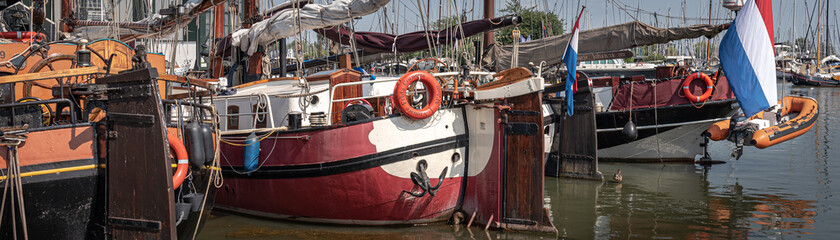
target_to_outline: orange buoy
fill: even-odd
[[[408,117],[416,119],[424,119],[433,115],[440,107],[442,99],[442,95],[441,86],[432,74],[424,71],[412,71],[402,76],[396,84],[393,96],[395,95],[394,102],[397,109]],[[428,93],[428,97],[429,101],[427,105],[421,109],[416,109],[412,107],[407,96],[408,87],[416,81],[420,81],[425,87]]]
[[[685,80],[683,84],[683,91],[686,98],[690,101],[695,103],[700,102],[706,101],[712,94],[714,84],[709,76],[701,72],[695,72],[694,74],[690,74]],[[689,86],[694,80],[699,78],[703,79],[706,85],[706,89],[701,96],[696,96],[689,90]]]

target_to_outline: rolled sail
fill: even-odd
[[[433,46],[451,44],[461,39],[480,33],[512,25],[521,21],[520,17],[510,16],[497,18],[476,20],[467,22],[438,31],[419,31],[398,35],[375,32],[355,32],[342,26],[314,30],[318,33],[333,41],[346,45],[350,45],[351,34],[355,42],[356,47],[370,53],[405,53],[425,50],[430,48],[429,43],[431,42]]]
[[[634,47],[665,43],[676,40],[695,38],[702,36],[710,38],[728,28],[728,24],[718,25],[711,25],[703,24],[684,27],[666,28],[657,28],[638,21],[634,21],[618,25],[583,31],[579,32],[579,54],[620,50]],[[570,34],[545,38],[519,43],[519,66],[527,66],[528,62],[538,63],[545,60],[548,64],[556,64],[562,61],[562,55],[567,45]],[[510,67],[513,45],[495,45],[488,49],[482,60],[483,65],[498,70]]]
[[[239,30],[233,33],[232,44],[251,55],[256,52],[259,46],[268,44],[282,38],[292,36],[301,31],[317,29],[339,25],[349,21],[353,18],[370,14],[387,4],[391,0],[336,0],[329,4],[308,4],[298,9],[287,9],[275,13],[269,18],[253,24],[251,28]]]

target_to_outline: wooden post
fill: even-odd
[[[74,2],[73,0],[61,0],[61,19],[70,19],[74,18],[73,14]],[[73,28],[66,23],[62,22],[62,31],[65,32],[72,32]]]
[[[492,0],[485,0],[484,3],[484,18],[487,19],[494,18],[494,13],[495,9],[494,6],[494,1]],[[484,37],[483,39],[484,43],[483,46],[485,49],[490,45],[494,43],[494,32],[492,31],[488,31],[484,33]]]
[[[339,68],[352,68],[352,61],[351,56],[348,52],[348,54],[344,54],[340,56],[339,57]]]
[[[214,12],[214,27],[213,34],[214,44],[221,39],[224,33],[225,9],[225,3],[221,3],[215,7]],[[223,74],[222,63],[222,57],[217,57],[215,53],[212,53],[211,60],[211,66],[212,71],[211,76],[213,78],[219,78]],[[220,51],[217,44],[215,51]]]

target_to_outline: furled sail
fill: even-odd
[[[320,29],[316,29],[315,31],[333,41],[346,45],[350,45],[350,40],[351,34],[355,41],[356,47],[371,53],[406,53],[424,50],[429,48],[430,41],[433,46],[438,45],[447,45],[453,43],[458,40],[480,33],[515,24],[521,21],[521,18],[514,16],[507,16],[498,18],[476,20],[467,22],[438,31],[419,31],[398,35],[374,32],[357,32],[353,34],[351,30],[342,26]]]
[[[579,32],[579,52],[588,53],[620,50],[634,47],[665,43],[676,40],[694,38],[704,36],[711,38],[727,28],[729,24],[719,25],[709,25],[703,24],[684,27],[666,28],[657,28],[637,21],[621,24]],[[545,60],[549,65],[560,63],[562,56],[570,35],[567,34],[519,43],[518,61],[520,66],[527,66],[528,62],[538,63]],[[488,49],[482,60],[483,65],[496,70],[510,68],[513,45],[495,45]]]
[[[238,30],[232,34],[232,45],[240,47],[241,50],[246,51],[249,56],[257,51],[259,46],[268,44],[282,38],[292,36],[298,32],[334,26],[347,22],[356,17],[367,15],[376,11],[391,0],[336,0],[328,4],[308,4],[298,9],[288,9],[280,11],[274,14],[269,18],[253,24],[251,28]]]

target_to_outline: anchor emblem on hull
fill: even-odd
[[[411,172],[410,175],[412,182],[422,190],[419,194],[404,190],[402,191],[416,197],[423,197],[427,193],[431,196],[435,195],[438,189],[442,185],[449,167],[445,167],[442,171],[439,177],[439,182],[435,186],[431,186],[431,181],[426,172],[428,165],[427,161],[425,159],[421,159],[417,164],[416,168],[417,172]]]

